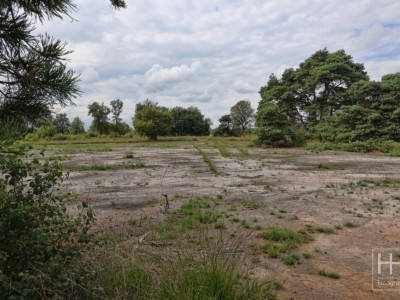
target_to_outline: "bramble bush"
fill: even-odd
[[[77,259],[84,249],[91,236],[89,230],[94,218],[93,213],[84,202],[78,215],[73,217],[67,213],[65,201],[67,196],[62,194],[59,187],[61,183],[68,175],[63,173],[61,164],[55,160],[45,160],[41,152],[42,157],[27,156],[20,153],[12,154],[0,154],[0,168],[3,172],[0,181],[0,296],[11,299],[24,299],[67,298],[83,294],[80,285],[89,272],[78,265]]]

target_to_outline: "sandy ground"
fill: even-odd
[[[162,194],[167,194],[170,200],[170,211],[179,208],[181,201],[173,195],[187,196],[207,195],[221,198],[221,209],[237,203],[238,210],[234,213],[252,223],[255,217],[263,228],[274,224],[295,230],[303,229],[306,224],[318,227],[331,227],[340,225],[344,228],[335,230],[335,234],[316,233],[314,241],[302,245],[298,252],[307,251],[312,254],[312,258],[303,260],[301,264],[288,266],[278,259],[270,259],[261,251],[254,251],[250,245],[263,242],[255,236],[257,232],[249,234],[244,255],[253,258],[252,273],[259,278],[271,278],[283,284],[283,290],[279,292],[279,299],[400,299],[400,289],[393,291],[372,290],[371,280],[371,252],[373,248],[400,248],[400,229],[398,225],[400,213],[400,183],[400,158],[383,156],[378,153],[361,155],[355,154],[327,152],[316,154],[303,149],[248,149],[248,155],[243,155],[236,149],[228,149],[231,157],[222,157],[217,149],[198,144],[207,154],[218,171],[218,175],[213,174],[195,147],[189,143],[173,148],[137,148],[134,144],[114,145],[112,151],[102,152],[64,154],[68,156],[64,166],[71,169],[69,178],[63,185],[67,190],[78,195],[77,201],[92,200],[90,204],[97,213],[97,227],[123,231],[130,219],[140,220],[150,218],[154,223],[163,221],[165,217]],[[96,164],[118,165],[129,164],[143,163],[149,168],[127,169],[121,168],[105,171],[74,171],[72,167]],[[336,280],[317,274],[322,269],[339,273],[342,277]],[[389,178],[387,186],[373,184],[383,178]],[[342,225],[349,221],[357,225],[353,229]],[[253,203],[259,205],[256,209],[242,204]],[[123,156],[130,151],[134,158],[127,159]],[[246,230],[237,228],[228,230]]]

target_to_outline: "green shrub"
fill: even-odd
[[[4,298],[22,297],[27,299],[46,298],[55,298],[67,295],[74,295],[79,289],[81,279],[85,277],[85,271],[76,264],[76,258],[82,251],[90,238],[88,231],[93,220],[93,214],[91,210],[82,211],[75,219],[67,214],[64,196],[57,194],[57,187],[65,178],[62,171],[62,166],[56,161],[33,158],[29,160],[25,157],[13,156],[2,156],[0,160],[0,165],[3,175],[0,179],[0,293]],[[85,201],[82,205],[87,206]]]

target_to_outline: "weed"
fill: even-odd
[[[125,153],[125,154],[123,158],[126,159],[130,159],[134,158],[133,152],[129,152]]]
[[[334,233],[334,230],[332,228],[318,227],[314,229],[316,230],[315,231],[322,233],[330,234]]]
[[[222,221],[217,221],[219,222],[215,223],[214,228],[217,229],[227,229],[227,228],[226,224]]]
[[[199,147],[194,144],[192,145],[198,150],[199,154],[203,157],[203,161],[208,165],[211,171],[212,172],[216,175],[220,174],[217,171],[215,166],[209,158],[206,153],[202,151],[200,147]]]
[[[345,223],[344,226],[351,228],[357,227],[358,226],[354,223],[348,221],[348,222]]]
[[[324,270],[320,270],[318,273],[319,275],[328,277],[334,279],[339,279],[341,277],[339,273],[335,272],[329,272],[329,273]]]
[[[287,229],[281,228],[277,226],[269,226],[266,231],[262,232],[257,236],[265,239],[269,241],[263,247],[263,251],[269,255],[267,256],[274,258],[279,257],[283,253],[287,253],[291,250],[295,249],[302,244],[313,240],[312,236],[305,232],[297,232]]]
[[[301,263],[300,258],[298,255],[291,253],[290,254],[283,256],[282,259],[283,262],[288,265],[294,265],[296,263]]]
[[[317,166],[318,169],[330,169],[331,168],[330,164],[327,164],[319,163]]]

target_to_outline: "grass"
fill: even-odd
[[[226,225],[221,221],[218,220],[224,215],[220,212],[216,211],[212,205],[212,199],[207,197],[196,197],[188,200],[187,202],[183,203],[179,209],[173,213],[168,215],[165,222],[160,224],[156,227],[156,231],[160,238],[164,240],[172,240],[176,239],[187,231],[190,230],[199,230],[208,225],[213,225],[215,229],[226,229]]]
[[[151,168],[158,167],[155,165],[146,165],[142,163],[138,163],[134,164],[128,163],[130,164],[112,165],[101,164],[83,165],[79,165],[71,167],[72,170],[81,171],[106,171],[110,170],[129,169],[134,169]]]
[[[210,171],[217,175],[219,174],[215,166],[209,158],[206,153],[202,151],[200,147],[194,144],[192,145],[197,149],[199,153],[202,157],[204,162],[209,166]]]
[[[336,232],[331,228],[319,227],[318,227],[314,229],[316,230],[316,231],[321,233],[332,234]]]
[[[330,169],[331,168],[330,164],[319,163],[317,166],[318,169]]]
[[[125,153],[125,154],[123,158],[126,159],[130,159],[134,158],[133,152],[129,152]]]
[[[218,142],[215,146],[219,151],[222,157],[229,158],[231,157],[231,154],[230,153],[223,144],[219,143]]]
[[[348,221],[348,222],[345,223],[344,226],[351,228],[357,227],[358,226],[354,223]]]
[[[284,253],[290,254],[289,252],[297,248],[302,244],[313,240],[313,238],[308,232],[302,231],[297,232],[287,229],[276,226],[270,226],[266,229],[267,230],[257,235],[260,237],[268,241],[262,248],[263,250],[269,257],[274,258],[280,257]]]
[[[239,244],[225,240],[222,236],[212,239],[205,236],[200,244],[206,255],[202,258],[197,255],[197,251],[179,249],[176,255],[166,255],[162,249],[157,253],[140,255],[134,261],[123,259],[126,254],[105,255],[99,260],[96,275],[92,285],[100,287],[102,289],[95,289],[95,298],[118,299],[219,299],[223,300],[238,299],[276,299],[276,293],[283,285],[273,281],[260,282],[249,278],[241,267],[241,255],[227,254],[225,250],[228,242],[234,254]]]
[[[339,279],[341,277],[339,273],[335,272],[327,272],[324,270],[320,270],[318,273],[319,275],[327,277],[334,279]]]
[[[287,255],[286,255],[281,258],[284,263],[288,265],[293,265],[297,263],[301,263],[300,256],[299,256],[296,254],[291,253]]]

